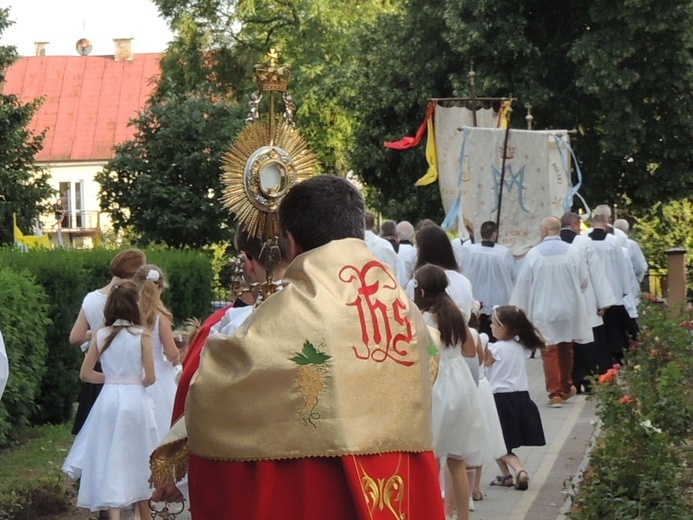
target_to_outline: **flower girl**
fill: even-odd
[[[158,443],[158,434],[151,405],[144,389],[155,381],[151,336],[140,327],[139,292],[136,284],[130,281],[122,281],[113,287],[104,309],[105,326],[95,334],[88,349],[80,373],[81,381],[104,385],[62,468],[72,478],[81,477],[78,496],[78,506],[88,508],[93,511],[108,510],[110,520],[119,520],[121,508],[135,504],[142,518],[149,517],[148,501],[151,491],[149,487],[149,456]],[[94,370],[97,360],[101,362],[103,374]]]

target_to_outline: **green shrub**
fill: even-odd
[[[26,276],[0,266],[0,330],[3,335],[8,357],[10,373],[0,406],[0,446],[7,444],[8,440],[20,429],[28,425],[37,408],[35,401],[39,397],[43,379],[50,362],[47,357],[46,333],[50,325],[46,295],[42,288],[31,281]]]
[[[69,344],[69,334],[80,309],[83,298],[88,292],[107,285],[110,280],[108,264],[117,251],[101,249],[93,250],[69,250],[31,251],[26,253],[5,249],[0,251],[0,266],[4,265],[16,270],[24,269],[32,274],[36,281],[44,290],[47,297],[47,315],[53,323],[45,332],[44,341],[48,346],[46,363],[50,368],[43,376],[40,393],[36,399],[37,408],[32,424],[58,424],[69,420],[79,391],[79,371],[83,358],[79,348]],[[146,251],[149,262],[156,264],[166,273],[170,287],[163,295],[164,302],[172,312],[176,323],[181,323],[189,317],[207,318],[211,311],[213,273],[209,257],[199,252],[155,249]]]
[[[625,519],[657,520],[661,518],[684,519],[688,509],[684,499],[687,482],[677,447],[690,440],[693,430],[693,348],[689,322],[669,319],[664,308],[648,305],[641,309],[640,323],[642,328],[639,341],[627,354],[624,367],[615,366],[597,380],[593,386],[601,429],[590,454],[590,466],[579,485],[569,517],[574,520]]]
[[[193,317],[203,320],[211,313],[211,303],[213,299],[213,272],[211,260],[208,256],[199,252],[184,250],[146,250],[148,261],[160,267],[166,275],[170,287],[163,294],[162,298],[167,307],[173,314],[175,323],[181,323],[187,319]]]

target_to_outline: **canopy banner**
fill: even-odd
[[[436,139],[436,151],[439,176],[439,187],[444,208],[447,213],[454,204],[458,193],[459,158],[463,140],[463,127],[474,127],[473,112],[469,109],[462,107],[444,107],[436,105],[434,116],[434,124]],[[498,113],[492,109],[476,109],[477,127],[490,128],[496,128],[498,124]],[[460,214],[456,214],[458,224],[457,230],[463,239],[469,238],[469,232],[464,225],[460,225],[463,221]],[[470,228],[472,222],[468,222]]]
[[[471,127],[459,128],[459,119],[455,124],[445,109],[446,115],[435,113],[440,191],[448,225],[457,216],[457,226],[461,236],[466,236],[465,227],[479,237],[481,224],[488,220],[496,221],[501,190],[499,243],[509,247],[516,257],[522,256],[540,241],[539,223],[547,216],[562,216],[567,199],[572,197],[570,162],[566,160],[565,149],[569,149],[568,133],[564,130],[538,131],[509,129],[507,146],[505,146],[506,131],[502,129]]]

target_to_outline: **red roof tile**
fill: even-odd
[[[41,96],[46,98],[28,128],[37,133],[47,129],[43,150],[37,154],[36,160],[40,162],[104,160],[113,158],[113,146],[133,137],[135,128],[128,126],[129,120],[143,108],[154,87],[153,79],[160,75],[159,53],[135,54],[133,61],[115,61],[113,56],[42,56],[21,58],[7,70],[3,94],[17,94],[21,102],[26,103]]]

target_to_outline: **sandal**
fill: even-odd
[[[513,475],[509,475],[505,476],[499,475],[490,483],[491,486],[512,487],[514,484]]]
[[[529,479],[528,473],[524,470],[520,470],[517,474],[516,482],[514,486],[516,490],[521,490],[523,491],[528,489],[528,485]]]
[[[477,490],[472,492],[472,500],[475,501],[479,501],[483,500],[483,493],[479,490]]]

